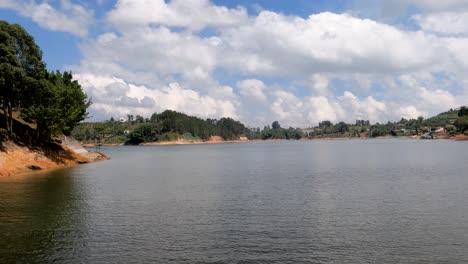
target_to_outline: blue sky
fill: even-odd
[[[9,22],[21,24],[31,34],[44,52],[44,59],[50,70],[71,70],[94,103],[90,110],[93,121],[133,114],[149,115],[169,108],[204,117],[231,116],[255,127],[278,120],[288,126],[309,126],[326,119],[336,122],[342,120],[368,119],[375,122],[430,115],[467,103],[467,79],[464,74],[468,68],[468,53],[465,49],[468,39],[468,2],[461,0],[438,1],[432,0],[352,0],[313,1],[309,0],[282,1],[278,0],[239,1],[231,0],[99,0],[93,1],[71,0],[0,0],[0,18]]]
[[[16,23],[22,25],[30,34],[34,36],[36,41],[44,52],[44,57],[49,69],[58,69],[63,70],[67,65],[71,65],[79,63],[80,57],[80,38],[68,33],[53,31],[45,29],[33,21],[28,17],[23,16],[16,12],[10,9],[0,9],[0,18],[11,23]],[[238,6],[242,6],[246,8],[251,15],[257,14],[259,7],[289,15],[297,15],[305,18],[311,14],[325,11],[340,12],[344,12],[350,1],[341,0],[335,1],[322,1],[299,0],[295,1],[273,0],[250,1],[248,0],[239,1],[233,0],[220,0],[212,2],[214,3],[234,8]],[[86,1],[87,7],[93,11],[97,20],[103,19],[108,11],[112,9],[116,2],[115,0],[105,0],[100,4],[95,1]],[[90,27],[90,34],[95,35],[102,32],[101,25],[97,24]],[[59,1],[47,1],[55,8],[59,9],[60,5]]]

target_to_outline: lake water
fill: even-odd
[[[263,142],[236,144],[102,148],[113,160],[36,175],[0,178],[0,263],[370,263],[468,263],[468,181],[467,142],[406,140],[349,140],[340,141]]]

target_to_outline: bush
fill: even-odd
[[[169,133],[165,133],[160,136],[159,141],[174,141],[178,139],[179,138],[179,134],[178,134],[171,132],[167,132]]]
[[[465,116],[460,116],[455,122],[454,124],[460,132],[464,133],[463,132],[466,130],[468,130],[468,115],[463,115]]]
[[[183,139],[188,140],[200,140],[200,137],[194,136],[190,133],[184,133],[183,135]]]

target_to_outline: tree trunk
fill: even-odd
[[[7,130],[8,132],[8,113],[6,107],[6,99],[3,98],[2,101],[2,108],[5,120],[5,127]]]
[[[12,109],[12,105],[10,101],[9,101],[7,106],[8,110],[8,124],[7,124],[8,126],[7,130],[9,131],[10,136],[11,136],[13,129],[13,124]]]

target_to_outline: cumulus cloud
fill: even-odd
[[[446,48],[434,37],[421,32],[404,31],[391,26],[367,19],[356,18],[346,14],[323,13],[312,15],[308,18],[290,17],[268,11],[264,11],[259,14],[249,26],[236,27],[222,32],[221,37],[224,48],[223,62],[229,67],[250,73],[280,75],[309,74],[317,72],[392,72],[403,72],[421,70],[431,70],[441,66],[444,57],[448,55]]]
[[[255,99],[260,101],[264,101],[267,99],[266,96],[263,91],[266,87],[266,86],[262,81],[254,79],[248,79],[246,80],[239,81],[237,82],[237,86],[239,89],[241,94],[246,97]]]
[[[204,39],[189,33],[173,32],[169,29],[165,27],[138,27],[118,35],[112,32],[105,33],[99,36],[95,40],[85,43],[82,48],[83,52],[82,65],[86,67],[90,70],[98,71],[102,73],[124,76],[134,82],[140,82],[140,75],[150,72],[154,73],[153,76],[158,75],[162,78],[170,79],[173,74],[183,75],[188,79],[203,79],[208,77],[216,64],[216,52],[209,39]]]
[[[421,30],[414,31],[349,14],[339,14],[328,12],[313,14],[308,17],[290,16],[262,9],[257,15],[248,15],[244,8],[229,8],[215,4],[207,0],[153,0],[119,0],[105,18],[105,31],[83,42],[81,48],[83,56],[80,64],[71,67],[95,103],[91,109],[95,116],[117,113],[123,116],[130,113],[148,116],[154,112],[171,109],[205,117],[232,116],[249,125],[261,126],[277,119],[285,126],[309,126],[324,120],[352,122],[356,119],[367,119],[376,122],[431,115],[459,105],[466,99],[468,78],[463,77],[468,69],[468,38],[461,36],[441,36],[433,33],[461,33],[465,30],[462,22],[442,20],[432,25],[428,16],[441,12],[453,12],[461,1],[411,1],[399,0],[399,4],[412,5],[429,12],[414,17],[421,25]],[[456,23],[451,32],[441,32],[442,23]],[[453,83],[461,87],[456,91]]]
[[[455,35],[460,34],[468,34],[468,12],[439,12],[437,13],[430,13],[421,15],[421,14],[413,16],[413,18],[420,26],[424,31],[438,33]]]
[[[218,117],[222,116],[229,117],[238,118],[235,103],[227,100],[221,100],[208,96],[202,96],[196,91],[182,88],[179,83],[172,83],[163,87],[150,87],[128,83],[121,79],[114,77],[99,76],[89,73],[87,74],[76,74],[75,78],[79,80],[84,90],[93,100],[93,104],[91,107],[94,119],[101,119],[116,115],[120,117],[130,114],[139,114],[145,116],[149,116],[155,112],[160,112],[167,109],[179,111],[189,114],[204,117]]]
[[[388,106],[384,102],[377,100],[370,96],[360,99],[350,92],[346,91],[340,96],[333,97],[319,96],[313,96],[300,98],[291,93],[282,91],[276,91],[274,95],[275,99],[271,106],[271,115],[281,122],[289,125],[302,127],[307,126],[315,126],[321,121],[328,120],[332,122],[337,122],[341,121],[352,122],[356,119],[361,119],[372,120],[375,122],[386,120],[393,115],[388,113]]]
[[[314,74],[311,79],[312,82],[311,87],[314,93],[318,95],[325,95],[328,93],[329,85],[329,81],[328,77],[325,76],[320,74]]]
[[[241,23],[247,19],[247,12],[244,8],[230,9],[223,6],[218,6],[213,4],[207,0],[174,0],[170,1],[158,0],[119,0],[112,11],[108,13],[108,22],[121,28],[125,28],[154,23],[171,27],[183,27],[195,30],[200,30],[207,26],[218,27],[234,25]]]
[[[87,34],[89,25],[93,22],[93,13],[81,5],[72,3],[70,0],[60,0],[60,8],[58,9],[53,6],[46,1],[39,2],[35,1],[13,0],[0,0],[0,8],[6,8],[14,10],[21,14],[22,16],[29,17],[35,22],[39,24],[40,26],[50,30],[70,33],[84,38]]]

